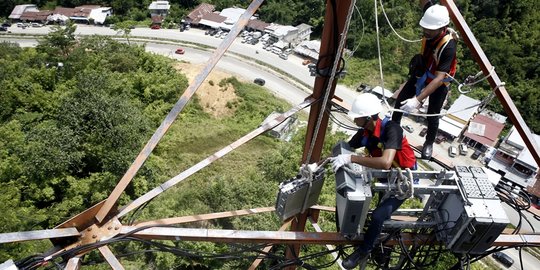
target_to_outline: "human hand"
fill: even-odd
[[[405,111],[411,113],[413,112],[419,108],[421,104],[420,103],[416,97],[413,97],[411,98],[403,101],[402,100],[400,109]]]
[[[350,164],[351,162],[351,158],[352,154],[342,154],[335,157],[333,157],[329,160],[332,162],[332,168],[334,172],[337,172],[338,169],[347,164]]]

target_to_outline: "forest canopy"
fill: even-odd
[[[536,117],[539,113],[540,93],[537,89],[539,84],[540,58],[540,13],[536,7],[536,1],[530,0],[507,1],[503,0],[484,1],[478,0],[455,0],[456,4],[487,56],[501,80],[506,83],[506,88],[525,121],[534,133],[540,134],[540,118]],[[365,83],[376,85],[384,84],[388,89],[396,89],[406,76],[410,58],[419,50],[420,44],[403,41],[394,32],[409,40],[419,40],[422,31],[417,24],[422,14],[417,1],[401,0],[378,1],[377,5],[378,15],[374,16],[374,1],[361,0],[356,2],[357,7],[352,17],[347,43],[347,49],[352,50],[354,57],[347,62],[347,75],[342,83],[353,86]],[[262,21],[294,25],[305,23],[313,26],[312,39],[320,38],[326,8],[326,1],[304,0],[300,1],[280,0],[268,0],[263,3],[258,12]],[[97,0],[91,3],[113,7],[116,21],[140,21],[150,17],[147,8],[152,0],[136,1]],[[34,0],[13,0],[0,2],[0,16],[7,17],[16,4],[33,3],[44,9],[53,9],[56,5],[70,7],[85,4],[84,0],[60,0],[56,1]],[[458,46],[458,68],[456,79],[461,82],[470,75],[474,75],[480,70],[465,43],[461,41]],[[170,14],[168,18],[171,26],[180,22],[194,7],[203,2],[199,0],[172,0]],[[215,5],[217,10],[233,6],[246,7],[250,1],[236,0],[210,0],[204,1]],[[481,83],[468,95],[479,100],[486,98],[492,90],[487,83]],[[377,31],[374,24],[378,18],[384,81],[382,83],[378,70]],[[496,99],[490,102],[488,108],[500,113],[505,114],[502,107]],[[458,92],[454,83],[450,101],[458,97]]]

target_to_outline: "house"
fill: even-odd
[[[474,149],[478,149],[484,152],[490,147],[495,147],[498,141],[498,138],[504,127],[504,122],[502,123],[486,115],[482,114],[478,114],[471,120],[466,131],[463,133],[463,137],[462,141]]]
[[[9,19],[17,21],[21,19],[19,18],[26,12],[39,12],[39,10],[36,5],[30,4],[25,4],[23,5],[16,5],[9,16],[8,17]]]
[[[93,21],[94,24],[99,25],[97,24],[102,25],[104,24],[107,17],[112,15],[113,13],[112,8],[110,7],[97,7],[92,9],[89,15],[89,20]]]
[[[73,8],[73,11],[70,17],[69,17],[71,21],[89,24],[90,22],[90,15],[93,9],[95,8],[99,8],[101,6],[91,5],[83,5],[85,6],[80,6]]]
[[[215,11],[215,6],[207,3],[201,3],[187,15],[185,19],[184,19],[186,23],[196,26],[197,26],[202,19],[204,15],[211,14]]]
[[[285,26],[277,24],[271,24],[265,28],[265,32],[269,34],[270,37],[268,41],[271,44],[277,43],[279,41],[285,43],[285,47],[290,47],[296,44],[296,39],[298,32],[298,28],[291,26]]]
[[[112,15],[112,8],[108,7],[103,7],[96,5],[85,5],[81,6],[78,6],[74,8],[57,7],[53,10],[51,15],[46,19],[50,22],[60,23],[64,23],[69,20],[76,22],[88,24],[92,23],[97,24],[104,24],[107,17]]]
[[[170,5],[168,1],[152,1],[148,8],[150,12],[151,16],[160,16],[165,17],[168,13],[170,9]]]
[[[249,20],[247,24],[245,29],[248,31],[257,31],[263,33],[264,33],[266,26],[267,28],[270,24],[265,22],[258,19],[251,19],[253,20]]]
[[[306,40],[310,40],[310,35],[312,32],[312,26],[303,23],[301,24],[296,26],[296,27],[298,30],[296,39],[295,44],[299,44],[304,41]]]
[[[318,60],[319,56],[320,48],[321,45],[319,40],[311,40],[309,41],[304,41],[294,48],[294,52],[299,55],[301,55],[309,58],[314,61]]]
[[[200,20],[199,22],[199,26],[207,27],[210,28],[215,29],[219,29],[221,25],[227,18],[218,14],[219,13],[210,13],[208,14],[204,14]]]
[[[240,18],[246,11],[246,9],[233,7],[234,8],[227,8],[222,10],[219,14],[221,16],[226,17],[226,20],[221,23],[220,26],[221,29],[226,31],[230,31],[232,28]],[[254,16],[253,19],[255,19]]]
[[[46,23],[47,21],[48,16],[52,15],[52,11],[44,10],[46,11],[38,11],[24,12],[19,18],[20,21],[27,22]]]
[[[538,172],[538,166],[535,161],[520,135],[514,127],[512,127],[507,136],[501,142],[494,154],[493,158],[489,161],[488,166],[491,169],[498,172],[502,175],[504,180],[510,181],[515,185],[523,187],[534,186]],[[540,145],[540,135],[533,134],[534,141],[536,142],[536,145]]]
[[[458,138],[462,133],[467,126],[471,118],[477,113],[479,106],[481,102],[477,100],[464,95],[460,95],[454,102],[448,111],[448,114],[442,117],[439,122],[439,131],[448,137],[452,139]],[[423,107],[421,111],[425,113],[428,109]]]

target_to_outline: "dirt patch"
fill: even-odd
[[[231,75],[214,68],[207,78],[199,88],[196,93],[205,112],[210,114],[217,118],[233,115],[234,111],[234,106],[230,106],[238,98],[235,93],[235,90],[231,84],[219,85],[222,80],[231,77]],[[200,65],[188,63],[178,63],[173,67],[185,74],[190,83],[191,83],[204,67],[204,65]]]

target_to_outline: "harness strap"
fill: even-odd
[[[438,65],[439,60],[442,53],[448,44],[453,38],[451,33],[448,33],[440,39],[433,53],[434,62]],[[422,77],[418,78],[416,84],[416,96],[420,95],[421,91],[422,91],[426,84],[427,79],[433,79],[437,76],[429,71],[434,63],[432,61],[431,66],[427,67],[425,72]],[[421,52],[423,55],[426,45],[426,39],[423,37],[422,42]],[[446,77],[441,81],[447,86],[452,80],[452,78]]]

